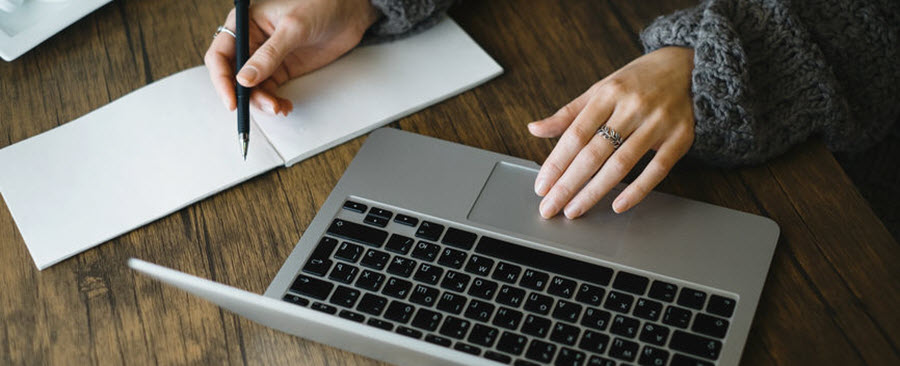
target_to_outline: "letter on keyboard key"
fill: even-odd
[[[420,308],[413,319],[412,326],[428,331],[432,331],[436,330],[442,318],[441,314],[436,312],[425,309]]]
[[[637,355],[638,349],[638,344],[630,341],[619,338],[614,338],[610,347],[609,356],[623,360],[628,361],[634,361]]]
[[[661,349],[650,346],[645,346],[641,352],[641,354],[638,363],[643,366],[654,366],[658,365],[660,366],[665,365],[668,360],[669,354],[668,352]]]
[[[468,338],[468,341],[484,347],[491,347],[496,339],[499,335],[499,330],[495,328],[480,324],[476,323],[473,328]]]
[[[355,289],[343,286],[339,286],[334,292],[330,300],[331,303],[342,307],[351,308],[355,305],[356,301],[360,294],[360,291]]]
[[[541,341],[536,339],[531,341],[530,345],[526,354],[526,357],[537,362],[548,363],[552,360],[556,352],[556,346],[553,344]]]
[[[606,346],[609,342],[610,338],[609,336],[604,334],[595,332],[590,330],[586,330],[583,335],[579,344],[579,348],[593,353],[602,354],[605,350]]]
[[[382,230],[340,219],[335,219],[328,229],[328,233],[346,239],[355,241],[376,247],[380,247],[384,242],[387,237],[388,233]]]
[[[499,350],[517,356],[521,354],[525,347],[527,341],[526,337],[513,333],[504,331],[498,343],[497,348]]]
[[[577,260],[491,238],[482,235],[475,249],[477,253],[555,273],[559,275],[566,276],[604,286],[608,285],[613,273],[609,268],[584,262]]]
[[[697,313],[693,324],[691,328],[694,331],[706,335],[718,338],[725,338],[729,324],[727,320],[711,316],[701,313]]]
[[[459,339],[463,339],[471,324],[469,321],[452,316],[447,316],[439,332],[441,334],[453,338]]]
[[[300,294],[308,296],[316,299],[323,300],[327,298],[334,285],[328,282],[304,275],[299,275],[291,286],[291,290]]]
[[[416,237],[417,237],[431,241],[437,241],[443,232],[444,228],[442,225],[427,221],[423,221],[416,232]]]
[[[699,310],[702,309],[707,295],[702,291],[691,289],[686,287],[681,289],[682,290],[678,298],[678,303],[679,305]]]
[[[707,311],[712,314],[718,315],[729,319],[732,315],[735,307],[735,302],[733,299],[727,298],[717,295],[711,295],[707,307]]]
[[[550,329],[552,320],[531,314],[528,314],[525,319],[522,326],[521,331],[526,334],[536,337],[541,338],[545,337],[548,333]]]
[[[389,305],[385,314],[385,318],[404,324],[409,321],[412,315],[415,310],[414,306],[397,301],[392,301],[390,305]]]
[[[582,365],[586,357],[585,353],[574,350],[563,346],[560,350],[554,365],[567,365],[565,366],[574,365]]]
[[[604,307],[604,308],[615,311],[628,314],[633,302],[633,296],[626,294],[613,291],[609,291]]]
[[[367,293],[363,296],[358,305],[357,310],[366,313],[377,316],[380,316],[386,305],[388,300],[386,298],[376,295]]]
[[[716,340],[676,330],[674,333],[670,342],[669,347],[677,351],[685,352],[691,355],[707,358],[713,360],[718,358],[722,343]]]

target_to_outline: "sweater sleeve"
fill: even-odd
[[[852,151],[864,149],[886,135],[900,118],[900,104],[895,100],[900,93],[900,68],[895,65],[900,56],[900,17],[897,3],[890,0],[705,0],[698,6],[658,18],[642,32],[641,37],[647,52],[667,46],[689,46],[695,50],[692,86],[695,121],[695,141],[690,154],[708,162],[721,165],[752,164],[774,157],[812,136],[820,136],[832,151]]]
[[[441,19],[449,7],[453,4],[455,0],[371,0],[372,5],[381,13],[382,17],[368,29],[364,43],[376,43],[403,37],[410,34],[414,34],[429,28]]]

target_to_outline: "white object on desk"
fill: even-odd
[[[74,121],[0,150],[0,190],[39,270],[155,220],[277,166],[291,164],[486,81],[503,71],[454,21],[447,19],[424,33],[395,42],[359,48],[326,67],[286,84],[280,93],[294,102],[294,112],[287,117],[266,116],[255,110],[248,161],[241,160],[235,127],[235,114],[224,109],[211,84],[205,66],[186,70],[144,87]]]
[[[0,58],[10,62],[68,26],[112,0],[69,0],[65,1],[31,0],[0,0],[0,5],[4,2],[19,2],[19,6],[8,12],[0,11]]]

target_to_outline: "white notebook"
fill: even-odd
[[[288,166],[376,128],[473,87],[501,73],[503,69],[480,48],[454,21],[447,19],[425,32],[396,42],[357,48],[327,67],[287,83],[279,93],[293,102],[295,110],[287,116],[271,116],[254,110],[248,159],[241,159],[234,113],[226,110],[214,92],[205,67],[195,67],[157,81],[73,121],[0,150],[0,191],[39,270],[167,215],[204,198],[278,166]]]

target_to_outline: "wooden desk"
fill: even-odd
[[[125,266],[126,258],[138,257],[255,292],[262,293],[365,138],[354,140],[287,169],[274,170],[38,273],[5,205],[0,213],[0,364],[236,364],[353,365],[376,364],[370,359],[270,330],[131,272]],[[820,142],[810,142],[765,165],[733,170],[716,169],[689,162],[681,162],[659,190],[772,218],[782,227],[781,238],[743,357],[743,365],[900,365],[900,249]],[[656,16],[689,5],[689,1],[490,1],[470,1],[452,10],[453,17],[507,70],[502,76],[482,86],[392,124],[398,128],[537,161],[545,159],[555,142],[529,137],[524,123],[549,114],[595,82],[642,53],[637,32]],[[129,1],[118,0],[98,10],[14,62],[0,65],[0,148],[79,117],[147,83],[202,62],[202,56],[215,29],[231,5],[228,1],[175,0]]]

